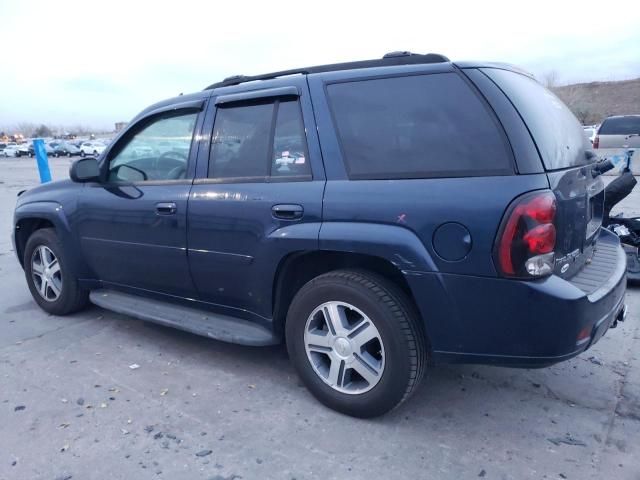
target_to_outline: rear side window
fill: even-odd
[[[209,164],[209,177],[221,179],[242,179],[265,180],[270,177],[310,179],[311,172],[306,153],[306,143],[299,102],[295,100],[277,100],[273,102],[219,107],[216,115]]]
[[[547,170],[554,170],[583,165],[589,162],[584,150],[591,148],[584,134],[582,126],[566,105],[551,92],[530,77],[510,71],[498,69],[481,69],[484,73],[490,77],[507,96],[516,108],[526,124],[535,142]]]
[[[510,151],[500,127],[487,108],[464,81],[456,73],[444,73],[377,79],[331,84],[326,88],[350,179],[365,179],[415,178],[496,175],[513,173]]]
[[[612,117],[605,119],[600,128],[599,133],[601,135],[625,135],[640,134],[640,116],[623,116],[621,117]]]

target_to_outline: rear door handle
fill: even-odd
[[[303,218],[304,210],[302,205],[294,204],[279,204],[272,207],[272,214],[274,218],[285,220],[295,220]]]
[[[156,204],[155,209],[156,207],[156,214],[161,215],[172,215],[176,213],[177,209],[176,203],[172,202],[161,202]]]

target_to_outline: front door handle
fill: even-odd
[[[297,220],[303,218],[304,210],[302,206],[297,204],[279,204],[272,207],[272,214],[274,218],[285,220]]]
[[[161,202],[156,204],[155,209],[156,207],[156,214],[161,215],[172,215],[176,213],[177,209],[176,203],[172,202]]]

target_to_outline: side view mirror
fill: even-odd
[[[80,183],[92,181],[97,181],[99,178],[99,170],[98,161],[94,158],[89,157],[76,160],[71,165],[69,175],[72,181]]]

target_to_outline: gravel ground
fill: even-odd
[[[316,402],[297,380],[283,347],[251,348],[226,344],[135,320],[96,307],[66,318],[45,315],[32,300],[9,240],[15,193],[38,182],[34,159],[0,159],[0,253],[0,479],[311,479],[428,478],[543,479],[640,479],[640,288],[628,288],[629,319],[602,339],[593,349],[570,361],[546,369],[526,370],[470,366],[434,366],[412,400],[393,412],[376,420],[357,420],[332,412]],[[54,179],[66,177],[69,159],[52,160]],[[622,205],[625,212],[640,215],[640,191]]]

